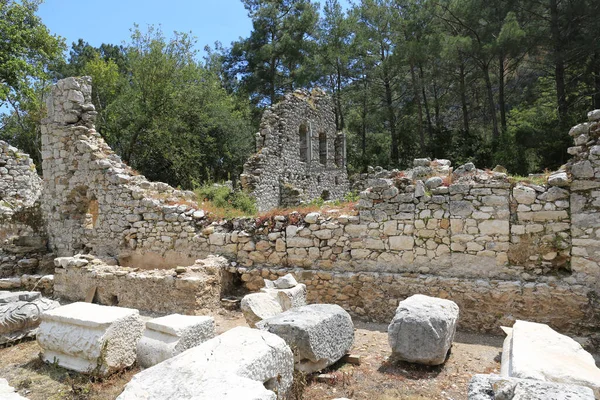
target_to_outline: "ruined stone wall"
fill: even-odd
[[[600,291],[600,109],[588,113],[589,122],[578,125],[571,130],[569,134],[574,138],[575,146],[568,149],[573,157],[566,167],[572,178],[570,199],[571,205],[571,234],[573,243],[571,265],[573,270],[579,274],[588,276],[587,283],[594,286]]]
[[[39,202],[42,190],[42,182],[30,157],[4,142],[0,140],[0,278],[14,277],[35,272],[38,268],[48,260],[45,256],[47,239]]]
[[[130,170],[108,147],[92,127],[93,111],[89,104],[90,80],[70,78],[59,82],[52,92],[49,117],[43,131],[44,182],[46,186],[44,205],[52,247],[68,257],[82,250],[101,257],[116,257],[122,265],[143,269],[192,265],[196,259],[215,253],[233,260],[248,290],[259,290],[263,278],[295,270],[300,281],[307,284],[311,302],[335,302],[358,316],[387,322],[400,299],[419,292],[454,299],[462,308],[462,329],[489,330],[518,318],[544,322],[562,331],[575,334],[593,332],[598,326],[598,228],[593,225],[598,213],[595,177],[590,177],[588,165],[596,165],[597,136],[591,136],[596,123],[587,126],[589,139],[568,169],[574,177],[571,189],[567,171],[556,172],[542,185],[511,182],[505,174],[478,170],[470,163],[452,170],[447,160],[415,160],[415,168],[370,180],[359,198],[358,215],[310,214],[305,216],[294,213],[265,218],[210,222],[193,202],[190,194],[177,191],[163,183],[152,183]],[[67,295],[86,274],[101,276],[98,271],[81,269],[57,288],[59,294]],[[138,282],[134,278],[116,286],[123,289]],[[577,168],[583,162],[584,179]]]
[[[327,200],[343,198],[349,188],[346,169],[345,150],[345,138],[343,134],[336,131],[332,100],[323,92],[317,89],[309,93],[301,89],[287,95],[284,100],[265,112],[261,121],[260,131],[257,135],[257,153],[252,156],[245,165],[242,180],[243,187],[252,193],[256,199],[259,211],[264,211],[281,206],[295,206],[301,201],[307,201],[321,197]]]

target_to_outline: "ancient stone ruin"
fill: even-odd
[[[446,326],[433,358],[419,361],[432,364],[442,363],[456,329],[488,333],[521,320],[543,323],[562,333],[587,337],[597,347],[600,311],[600,110],[589,113],[589,122],[574,127],[570,133],[576,144],[568,150],[573,157],[565,168],[536,183],[512,181],[505,173],[478,169],[471,163],[453,168],[449,160],[417,159],[408,171],[371,170],[356,186],[362,189],[356,215],[308,213],[213,221],[199,208],[192,193],[177,190],[164,183],[148,181],[122,162],[95,130],[89,77],[59,80],[48,99],[48,116],[42,128],[43,186],[29,158],[6,144],[1,145],[2,247],[0,289],[54,288],[54,295],[68,301],[86,301],[69,309],[56,309],[46,314],[39,341],[45,345],[48,360],[58,353],[82,371],[98,365],[102,373],[134,363],[136,342],[144,333],[137,311],[195,315],[219,308],[228,293],[263,292],[253,296],[272,308],[254,312],[250,323],[269,331],[240,329],[209,340],[147,370],[131,382],[121,398],[139,398],[164,388],[149,386],[167,365],[187,365],[193,356],[214,353],[225,362],[202,382],[181,382],[182,394],[220,381],[219,370],[230,374],[224,384],[234,381],[269,398],[274,398],[271,388],[278,374],[286,378],[279,385],[288,388],[295,359],[284,341],[306,347],[295,362],[317,368],[335,362],[351,345],[352,321],[348,315],[374,321],[391,322],[398,303],[416,294],[449,300],[434,303],[453,304],[444,314],[422,304],[409,308],[431,327]],[[296,92],[264,115],[259,138],[259,151],[246,166],[245,187],[252,189],[262,210],[319,197],[342,198],[349,185],[345,171],[343,136],[334,132],[329,101],[321,92]],[[286,316],[302,313],[307,322],[293,328],[309,332],[347,332],[339,349],[329,339],[309,344],[285,333],[291,328]],[[117,346],[113,339],[129,319],[135,322],[125,359],[104,357],[100,337]],[[60,333],[81,329],[96,346],[84,355],[65,352],[80,337]],[[163,337],[166,343],[181,340],[185,335],[163,320],[148,337]],[[260,345],[253,354],[231,354],[222,343],[275,343],[275,347]],[[391,325],[393,351],[402,358],[413,360],[395,340],[418,331],[400,332]],[[235,356],[265,367],[250,375],[238,368]],[[474,384],[487,394],[496,377],[478,378]],[[100,305],[134,308],[123,315],[99,309]],[[311,306],[315,303],[336,304],[339,312]],[[54,260],[55,275],[43,275],[48,260]],[[281,359],[285,367],[271,364],[273,356]],[[402,319],[404,307],[398,309],[396,320]],[[209,362],[199,370],[214,370]],[[551,385],[541,389],[551,391],[557,389]]]
[[[347,193],[349,186],[346,169],[346,151],[345,134],[336,131],[332,100],[323,92],[317,89],[310,92],[298,90],[287,95],[283,101],[277,104],[263,114],[259,132],[256,136],[257,153],[250,158],[244,167],[244,172],[241,177],[243,187],[255,196],[259,211],[264,211],[281,206],[291,206],[320,197],[326,200],[341,199]]]

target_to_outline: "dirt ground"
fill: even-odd
[[[294,393],[302,393],[302,399],[311,400],[333,399],[339,397],[345,397],[356,400],[388,400],[395,399],[414,400],[437,399],[452,400],[466,399],[468,383],[473,374],[499,372],[501,348],[503,337],[489,335],[458,333],[449,357],[443,366],[429,367],[389,361],[390,349],[387,340],[387,325],[381,324],[355,322],[355,342],[351,353],[360,356],[360,365],[338,363],[322,373],[327,374],[327,382],[323,382],[315,375],[306,378],[306,383],[301,382]],[[13,346],[0,348],[0,377],[4,378],[24,396],[32,400],[82,400],[93,399],[104,400],[115,399],[120,393],[124,386],[139,369],[135,367],[106,379],[98,380],[56,366],[43,363],[39,357],[40,349],[36,341],[28,340]],[[224,312],[215,316],[218,334],[237,326],[246,325],[241,312]]]

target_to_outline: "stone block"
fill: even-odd
[[[0,291],[0,344],[10,343],[26,337],[34,337],[37,333],[40,322],[40,315],[44,312],[58,307],[61,305],[56,301],[41,297],[40,292],[27,292],[23,291],[15,292]]]
[[[593,390],[596,397],[600,397],[600,369],[596,367],[593,356],[584,350],[579,343],[567,336],[560,334],[545,324],[517,320],[505,339],[502,356],[501,375],[505,377],[511,377],[577,385],[589,387]]]
[[[245,327],[237,327],[163,362],[136,374],[126,386],[118,400],[181,399],[211,400],[215,399],[226,400],[275,400],[285,395],[292,383],[293,365],[293,354],[287,344],[279,337],[267,332]]]
[[[486,235],[509,235],[509,230],[510,228],[508,220],[486,220],[479,223],[479,230],[481,234]]]
[[[390,250],[396,250],[400,251],[405,250],[412,250],[414,245],[414,238],[411,236],[393,236],[389,238]]]
[[[257,323],[257,328],[280,336],[293,350],[295,354],[295,369],[307,373],[318,371],[336,362],[350,350],[354,340],[354,327],[350,315],[338,305],[322,304],[314,304],[290,310]]]
[[[276,315],[284,311],[283,310],[279,302],[271,294],[262,292],[260,293],[252,293],[245,296],[242,300],[240,306],[247,323],[251,327],[255,327],[255,324],[265,319]]]
[[[274,281],[274,287],[278,289],[288,289],[293,287],[297,285],[298,283],[294,277],[293,275],[288,273]]]
[[[459,315],[459,308],[453,301],[421,295],[414,295],[400,302],[395,315],[388,329],[388,339],[394,357],[405,361],[429,365],[438,365],[444,363],[448,352],[453,342]]]
[[[275,299],[280,305],[283,311],[286,311],[292,308],[299,307],[306,305],[306,298],[307,290],[305,284],[298,284],[291,288],[287,289],[283,289],[265,288],[261,289],[261,292],[267,293]]]
[[[214,337],[215,335],[215,327],[214,318],[206,316],[192,316],[176,314],[172,314],[167,316],[154,319],[147,321],[144,333],[137,345],[137,360],[140,365],[145,368],[151,367],[188,349],[196,346]]]
[[[533,188],[526,186],[518,185],[513,189],[512,194],[514,198],[518,203],[523,204],[529,205],[534,203],[536,199],[536,192]]]
[[[81,302],[77,302],[42,313],[37,341],[42,349],[42,360],[52,363],[56,362],[62,367],[81,372],[92,372],[104,375],[123,369],[132,365],[136,359],[136,344],[143,334],[144,324],[139,315],[138,310],[133,309],[98,305]]]
[[[11,387],[6,379],[0,378],[0,399],[5,400],[27,400],[27,398],[20,396],[13,387]]]
[[[574,385],[553,383],[534,380],[502,377],[497,375],[489,375],[477,374],[470,380],[468,391],[468,400],[494,400],[498,399],[507,400],[575,400],[594,400],[594,394],[592,390],[586,387]]]

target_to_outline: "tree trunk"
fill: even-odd
[[[433,136],[433,130],[431,117],[428,104],[425,88],[424,81],[424,74],[423,69],[421,64],[419,64],[420,82],[421,89],[422,93],[423,103],[425,110],[427,120],[428,128],[428,132],[431,145],[434,139]]]
[[[492,138],[493,142],[497,142],[499,135],[498,123],[496,114],[494,98],[493,97],[493,90],[489,70],[489,64],[483,62],[479,65],[481,65],[484,76],[486,86],[488,105],[492,123]]]
[[[414,100],[417,105],[418,114],[417,127],[419,136],[421,156],[425,156],[425,137],[424,135],[423,124],[422,107],[420,99],[419,91],[419,87],[414,69],[414,66],[411,62],[410,69],[411,77],[413,89]]]
[[[593,86],[594,93],[592,97],[593,109],[600,109],[600,54],[596,51],[593,58],[593,65],[592,70],[593,68],[594,88]]]
[[[368,163],[366,155],[366,132],[367,128],[366,119],[368,111],[367,102],[367,93],[368,83],[367,78],[365,75],[364,84],[364,89],[362,101],[361,126],[361,142],[362,156],[363,172],[367,172],[368,167]]]
[[[391,138],[391,144],[390,161],[391,165],[395,167],[399,165],[399,151],[398,147],[399,143],[398,136],[396,129],[395,113],[393,105],[393,97],[390,79],[388,70],[384,66],[384,73],[383,80],[385,91],[385,100],[387,111],[387,116],[390,130]]]
[[[469,135],[470,128],[469,125],[469,114],[466,93],[466,86],[465,67],[463,62],[461,60],[460,67],[460,93],[462,109],[463,121],[463,128],[466,135]]]
[[[557,0],[550,0],[550,14],[551,18],[550,22],[551,26],[551,38],[553,46],[553,52],[555,68],[555,81],[556,85],[559,123],[563,124],[567,122],[568,106],[566,96],[565,74],[564,55],[562,49],[562,39],[560,34],[559,17],[558,5]]]
[[[506,113],[505,106],[505,57],[502,50],[499,55],[498,85],[499,89],[499,97],[498,101],[499,103],[501,124],[502,132],[505,133],[507,129]]]
[[[343,114],[342,109],[341,95],[342,85],[341,66],[339,60],[337,62],[337,106],[339,114],[340,124],[338,128],[339,130],[343,130],[345,127],[345,123]]]

